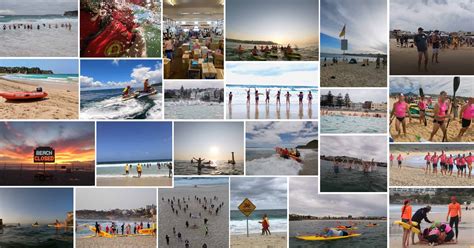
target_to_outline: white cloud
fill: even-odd
[[[16,13],[12,10],[8,9],[0,9],[0,15],[13,15]]]
[[[132,73],[131,74],[132,79],[131,82],[132,84],[141,83],[145,81],[145,79],[148,79],[151,84],[158,83],[160,83],[162,79],[162,74],[161,70],[152,70],[152,68],[148,67],[143,67],[139,66],[135,68],[134,68]]]
[[[380,103],[383,102],[387,102],[387,98],[386,96],[387,90],[385,89],[373,89],[369,90],[361,89],[321,89],[321,94],[324,95],[331,91],[332,95],[338,95],[340,92],[344,97],[346,93],[348,93],[352,102],[357,102],[372,101]]]
[[[437,95],[442,91],[446,91],[449,95],[453,95],[453,77],[391,77],[390,80],[390,93],[406,93],[410,92],[418,94],[420,86],[425,94],[432,94]],[[470,77],[461,77],[459,89],[457,90],[456,95],[465,97],[474,96],[474,78]]]
[[[95,81],[93,78],[85,76],[80,76],[80,80],[81,88],[94,88],[103,87],[103,83],[99,81]]]

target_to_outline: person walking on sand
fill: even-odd
[[[393,163],[394,157],[393,153],[391,153],[389,158],[390,160],[390,167],[392,167]]]
[[[448,159],[447,158],[448,167],[448,171],[450,174],[451,177],[452,175],[454,164],[454,157],[453,159],[452,155],[451,153]]]
[[[406,114],[408,113],[410,121],[411,121],[411,113],[407,110],[409,110],[409,106],[407,102],[405,100],[405,96],[402,94],[400,94],[397,101],[393,104],[393,110],[392,108],[390,119],[395,115],[396,119],[395,121],[395,125],[396,131],[397,131],[399,136],[401,135],[401,131],[400,124],[402,125],[404,135],[406,135],[407,134],[406,129]]]
[[[406,199],[401,210],[401,218],[402,222],[407,223],[410,225],[412,225],[412,220],[411,222],[412,216],[412,207],[409,199]],[[403,229],[402,247],[405,248],[407,248],[409,245],[409,237],[411,230],[409,229]]]
[[[468,176],[469,180],[471,178],[472,166],[473,161],[473,157],[471,152],[469,152],[469,154],[465,159],[468,168],[465,170],[468,171]]]
[[[165,237],[166,241],[166,243],[169,247],[169,242],[170,238],[168,234],[167,233]]]
[[[432,169],[433,167],[432,173],[436,175],[437,175],[437,169],[439,158],[436,152],[435,151],[432,157],[431,156]]]
[[[267,214],[264,214],[262,219],[263,220],[259,222],[262,226],[262,234],[260,235],[271,235],[271,233],[269,229],[270,226],[269,221]]]
[[[445,133],[447,132],[446,125],[446,119],[449,119],[449,116],[447,116],[447,112],[448,114],[450,108],[448,102],[447,104],[448,97],[446,92],[445,91],[441,91],[439,97],[438,96],[438,101],[435,105],[433,111],[433,129],[431,133],[429,141],[432,142],[434,137],[440,128],[441,128],[444,138],[447,134]]]
[[[425,174],[429,173],[431,170],[431,156],[429,151],[426,156],[424,158],[425,162],[426,160]]]
[[[432,63],[439,63],[438,58],[438,56],[440,48],[440,42],[441,38],[440,37],[438,29],[437,31],[436,29],[431,37],[432,47]]]
[[[457,202],[457,198],[453,195],[450,200],[451,200],[451,202],[448,206],[448,212],[446,217],[446,221],[450,220],[449,221],[449,225],[455,230],[456,242],[457,244],[458,238],[458,233],[459,235],[458,227],[459,223],[461,220],[461,205]]]
[[[421,62],[424,55],[424,69],[426,73],[428,70],[428,46],[427,39],[428,39],[427,35],[423,32],[423,28],[419,26],[418,30],[418,34],[415,35],[414,40],[415,46],[417,47],[418,55],[418,72],[422,71],[421,70]]]
[[[398,167],[400,170],[402,168],[402,164],[403,158],[401,154],[400,153],[397,157]]]
[[[461,128],[457,137],[458,141],[461,141],[461,139],[465,132],[467,131],[471,124],[471,122],[474,117],[474,97],[470,97],[467,102],[467,103],[462,106],[460,111],[461,115],[461,124],[462,128]]]

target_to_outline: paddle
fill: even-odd
[[[419,93],[420,97],[424,97],[424,93],[422,88],[420,86],[419,91]],[[427,126],[426,116],[426,112],[425,111],[424,120],[424,125]],[[421,110],[420,111],[421,113]]]
[[[453,88],[454,92],[453,94],[452,105],[451,109],[450,114],[452,113],[455,106],[455,98],[456,92],[458,89],[460,85],[460,77],[454,77],[453,82]],[[449,126],[451,118],[450,120],[449,118],[446,127],[446,131],[443,137],[443,142],[447,142],[447,130]]]

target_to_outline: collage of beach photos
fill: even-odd
[[[474,0],[0,0],[0,248],[331,248],[408,247],[474,248]]]

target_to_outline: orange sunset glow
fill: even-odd
[[[4,122],[0,124],[0,153],[0,164],[14,164],[33,165],[33,153],[34,149],[41,146],[52,147],[55,151],[55,163],[64,165],[73,164],[93,163],[95,159],[94,123],[89,122]]]

